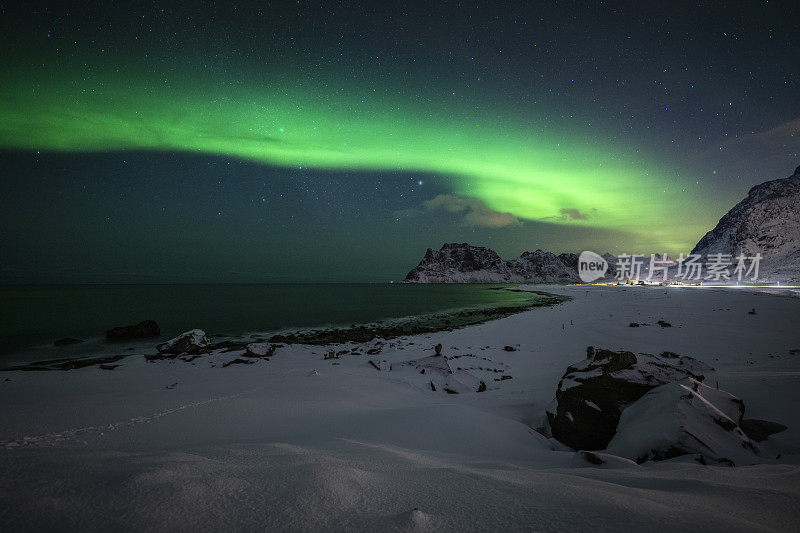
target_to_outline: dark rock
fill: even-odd
[[[600,457],[593,453],[585,451],[584,450],[581,454],[584,460],[589,463],[595,465],[601,465],[605,463]]]
[[[121,341],[135,339],[155,337],[160,336],[160,328],[156,322],[152,320],[146,320],[135,325],[116,327],[106,331],[106,339],[109,341]]]
[[[113,370],[116,368],[120,366],[121,365],[115,364],[102,364],[98,367],[102,370]]]
[[[635,322],[631,322],[629,325],[629,327],[640,327],[640,324]]]
[[[657,323],[660,327],[664,328],[668,327],[672,327],[672,324],[663,320],[659,320]]]
[[[64,346],[71,345],[83,342],[83,341],[79,339],[72,338],[66,337],[68,338],[63,338],[56,340],[53,342],[54,346]]]
[[[242,349],[246,346],[241,343],[235,343],[230,340],[225,340],[217,343],[211,344],[206,347],[210,350],[223,350],[230,351],[231,348],[236,349]]]
[[[759,442],[767,439],[769,435],[781,432],[787,429],[787,426],[779,423],[764,420],[754,419],[742,419],[739,425],[743,432],[754,441]]]
[[[238,358],[237,358],[223,364],[222,367],[224,368],[234,364],[254,364],[255,362],[256,361],[246,359]]]
[[[435,354],[437,355],[441,355],[442,348],[442,344],[440,343],[435,346]]]
[[[616,352],[588,347],[586,360],[568,367],[559,383],[554,407],[548,408],[548,417],[554,438],[575,449],[590,450],[604,449],[614,435],[622,411],[654,387],[689,377],[702,381],[702,372],[711,369],[706,364],[688,357],[673,358],[621,351]]]
[[[503,350],[509,352],[517,351],[516,350],[516,348],[512,346],[504,346]]]

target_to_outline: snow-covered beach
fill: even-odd
[[[0,373],[0,472],[0,521],[10,530],[52,529],[125,530],[330,530],[364,529],[411,530],[580,530],[648,528],[678,530],[790,530],[800,518],[800,299],[793,291],[694,287],[534,286],[570,300],[466,328],[368,343],[331,346],[282,345],[269,358],[222,366],[239,358],[236,352],[212,353],[187,361],[172,359],[148,361],[139,353],[119,360],[113,371],[92,367],[66,371]],[[587,346],[652,354],[667,351],[701,360],[715,369],[704,380],[744,400],[747,417],[776,421],[789,429],[770,436],[754,465],[703,466],[689,456],[638,465],[627,459],[610,459],[600,466],[536,431],[546,424],[545,412],[567,367],[585,358]],[[430,377],[400,363],[432,356],[438,343],[447,357],[462,356],[486,385],[485,392],[452,394],[432,389]]]

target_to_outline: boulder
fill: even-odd
[[[164,343],[158,345],[157,349],[160,354],[169,354],[173,355],[188,354],[198,354],[203,349],[208,347],[210,343],[204,331],[199,329],[195,329],[184,333]]]
[[[115,327],[106,332],[106,339],[110,341],[122,341],[136,339],[156,337],[160,335],[160,328],[156,322],[152,320],[146,320],[134,325]]]
[[[547,414],[553,436],[561,442],[575,449],[588,450],[603,450],[614,435],[623,410],[655,387],[690,377],[702,382],[704,372],[711,370],[709,366],[692,358],[665,352],[660,355],[640,354],[624,351],[617,352],[587,347],[587,359],[568,368],[559,383],[555,400],[548,409]]]
[[[273,355],[276,350],[277,346],[273,344],[264,342],[260,342],[256,343],[247,344],[245,356],[250,357],[267,358]]]
[[[648,460],[664,460],[687,454],[698,454],[698,460],[703,463],[720,463],[731,465],[753,462],[758,454],[758,447],[738,426],[744,411],[742,401],[726,392],[713,389],[690,377],[678,382],[668,383],[652,389],[623,411],[615,435],[607,447],[607,452],[642,463]]]

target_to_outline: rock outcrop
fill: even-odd
[[[255,343],[251,343],[246,346],[245,356],[257,358],[269,358],[274,354],[277,348],[277,345],[266,342],[259,342]]]
[[[164,343],[158,345],[157,349],[160,354],[178,355],[185,354],[196,355],[209,346],[210,342],[203,330],[195,329],[184,333]]]
[[[614,436],[623,410],[655,387],[690,377],[702,382],[703,373],[712,369],[707,365],[694,359],[667,352],[660,355],[638,354],[624,351],[616,352],[588,347],[586,360],[568,367],[558,385],[555,401],[548,409],[548,418],[553,436],[561,442],[575,449],[588,450],[600,450],[605,448]]]
[[[720,253],[735,257],[741,254],[751,258],[758,253],[762,256],[759,278],[766,280],[791,281],[800,279],[800,208],[800,166],[789,178],[765,182],[750,189],[748,196],[722,217],[716,227],[707,233],[692,250],[693,254],[707,255]]]
[[[160,335],[160,328],[156,322],[152,320],[146,320],[134,325],[116,327],[106,331],[106,339],[110,341],[120,341],[136,339],[156,337]]]
[[[407,274],[405,281],[420,283],[451,283],[502,282],[513,281],[512,274],[505,263],[496,252],[487,248],[455,243],[443,244],[441,249],[437,251],[429,248],[421,262]]]
[[[540,250],[532,252],[523,252],[519,258],[507,261],[506,264],[510,272],[521,281],[526,281],[536,283],[554,283],[579,281],[578,270],[578,255],[570,253],[565,253],[558,255]]]
[[[691,378],[682,381],[670,383],[653,388],[622,412],[615,435],[607,447],[606,452],[642,463],[648,460],[663,460],[687,454],[696,455],[701,463],[723,463],[731,466],[754,461],[759,452],[757,445],[745,433],[740,427],[744,410],[743,402],[726,392],[713,389]]]

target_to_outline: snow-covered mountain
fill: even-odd
[[[760,279],[771,280],[800,280],[800,202],[800,166],[791,177],[766,182],[751,188],[747,196],[722,217],[716,227],[705,235],[693,249],[691,253],[704,255],[721,253],[736,256],[740,254],[751,257],[761,253]]]
[[[440,250],[428,249],[422,261],[406,275],[405,281],[417,283],[469,283],[492,282],[522,282],[543,283],[578,282],[578,256],[569,252],[558,255],[540,250],[525,252],[518,258],[505,261],[494,251],[485,247],[472,246],[465,243],[449,243],[443,245]],[[613,256],[604,256],[613,266]],[[613,274],[613,267],[608,274]]]

